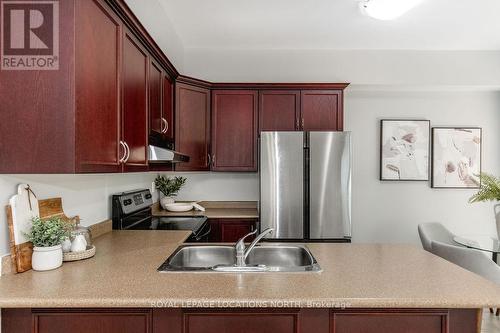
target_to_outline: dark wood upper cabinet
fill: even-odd
[[[1,80],[8,83],[0,92],[0,173],[94,173],[157,170],[171,170],[173,165],[160,163],[148,166],[147,153],[148,143],[172,144],[175,140],[175,149],[190,156],[190,162],[177,164],[175,171],[234,171],[251,172],[257,170],[257,139],[259,130],[343,130],[343,90],[348,84],[324,83],[212,83],[180,75],[122,0],[83,0],[78,1],[59,1],[59,34],[60,44],[57,70],[1,70]]]
[[[149,127],[151,134],[163,135],[164,125],[163,117],[162,100],[162,81],[163,77],[161,67],[152,59],[150,63],[149,78]]]
[[[301,129],[305,131],[343,131],[343,90],[303,90],[301,93]]]
[[[174,110],[173,112],[174,104],[173,106],[174,100],[174,86],[173,82],[168,75],[163,75],[163,108],[164,134],[165,137],[172,140],[174,139],[174,126],[175,128],[174,119]]]
[[[180,163],[176,165],[175,171],[206,171],[210,169],[210,102],[210,90],[186,84],[176,83],[175,130],[175,139],[176,145],[175,149],[190,157],[190,161],[186,163]]]
[[[214,90],[212,93],[212,171],[257,171],[257,148],[258,92],[251,90]]]
[[[121,168],[119,155],[125,152],[119,148],[120,132],[120,63],[122,29],[119,19],[99,1],[77,1],[76,30],[76,64],[75,68],[76,86],[76,141],[77,171],[86,172],[118,172]],[[69,89],[69,87],[61,87],[61,89]]]
[[[259,127],[260,131],[293,131],[301,129],[299,121],[300,115],[300,91],[280,90],[263,90],[259,92]]]
[[[148,162],[147,156],[148,134],[148,125],[147,121],[148,117],[148,69],[149,61],[147,53],[136,39],[127,30],[123,42],[123,76],[122,80],[123,90],[123,104],[122,113],[123,119],[122,123],[123,127],[122,141],[125,146],[126,150],[124,161],[124,170],[129,171],[138,171],[147,170]]]

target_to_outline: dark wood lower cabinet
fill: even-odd
[[[29,332],[38,333],[115,333],[152,333],[152,309],[100,309],[2,309],[2,332],[21,333]]]
[[[205,333],[228,332],[263,333],[354,333],[480,333],[481,309],[298,309],[271,308],[239,309],[169,309],[165,308],[143,309],[2,309],[2,333],[115,333]]]
[[[448,332],[447,327],[447,323],[448,311],[436,311],[432,310],[428,311],[420,310],[415,311],[411,310],[381,311],[379,312],[370,310],[366,311],[360,310],[347,310],[339,312],[333,312],[331,324],[332,326],[332,333],[341,332],[350,332],[354,330],[359,332],[370,333],[384,332],[385,333],[397,333],[401,332],[410,333],[433,332],[437,333],[441,332],[444,333]]]
[[[209,222],[211,229],[209,240],[211,242],[235,242],[244,236],[257,228],[257,219],[210,219]],[[251,236],[246,239],[246,241],[251,241],[255,238]]]

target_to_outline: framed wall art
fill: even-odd
[[[432,130],[432,145],[433,149],[432,160],[432,188],[479,188],[480,184],[478,176],[481,171],[482,129],[477,127],[434,127]]]
[[[401,120],[383,119],[381,123],[380,172],[380,180],[385,181],[429,181],[429,176],[430,135],[430,120]]]

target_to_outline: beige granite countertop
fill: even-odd
[[[163,217],[174,216],[206,216],[207,218],[232,219],[258,219],[259,215],[256,202],[251,201],[243,202],[222,202],[224,201],[214,202],[207,201],[198,203],[206,209],[204,212],[193,210],[186,212],[172,212],[161,209],[159,203],[155,203],[152,207],[152,212],[153,216]]]
[[[46,272],[28,272],[0,277],[0,307],[231,307],[326,307],[345,306],[350,307],[467,308],[498,307],[500,303],[500,287],[428,253],[417,247],[408,245],[320,244],[307,244],[324,270],[320,273],[160,273],[155,270],[188,236],[188,231],[113,231],[96,239],[97,255],[93,258],[79,262],[66,263],[59,269]]]

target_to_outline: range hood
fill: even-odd
[[[173,150],[168,149],[152,145],[148,145],[148,158],[150,163],[172,163],[189,162],[189,156],[180,153]]]

